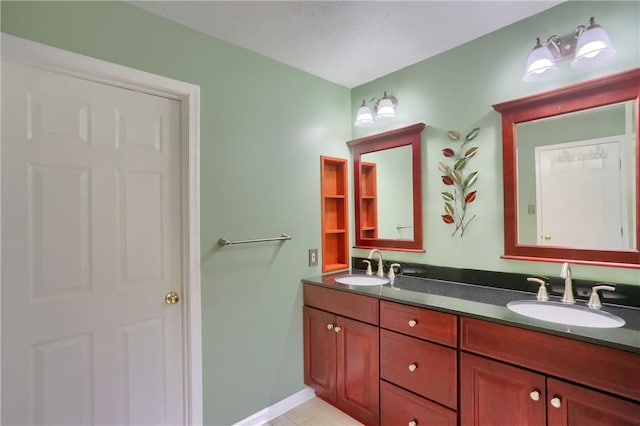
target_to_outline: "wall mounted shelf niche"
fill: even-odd
[[[344,159],[325,156],[321,156],[321,194],[322,272],[331,272],[349,268],[349,257],[348,202],[348,160]]]

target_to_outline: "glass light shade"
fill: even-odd
[[[531,81],[540,80],[548,77],[555,73],[557,69],[553,55],[547,46],[542,45],[538,39],[537,43],[533,50],[529,54],[526,65],[526,70],[523,76],[523,81]]]
[[[372,125],[374,121],[372,111],[363,101],[363,105],[359,109],[356,116],[356,120],[353,124],[357,127],[366,127]]]
[[[577,68],[599,63],[615,55],[616,51],[612,46],[609,37],[602,27],[596,24],[592,24],[582,32],[577,42],[575,56],[571,64],[572,67]]]
[[[391,118],[395,117],[395,107],[392,100],[385,96],[379,102],[377,106],[377,110],[376,114],[377,118],[385,119],[387,118]]]

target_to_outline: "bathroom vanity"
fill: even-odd
[[[336,283],[334,279],[341,273],[303,280],[305,383],[316,390],[317,395],[364,423],[374,425],[558,425],[640,425],[640,309],[607,307],[626,320],[625,326],[614,329],[596,329],[560,325],[527,318],[509,311],[505,306],[506,301],[536,296],[524,292],[476,287],[477,300],[446,296],[429,291],[429,280],[401,276],[394,285],[370,286],[353,286]],[[449,285],[455,295],[457,283],[440,283],[436,285]],[[424,291],[414,291],[422,285],[424,280]]]

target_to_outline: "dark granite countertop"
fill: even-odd
[[[506,303],[515,300],[536,300],[536,295],[528,292],[424,278],[400,275],[395,278],[393,285],[387,284],[380,286],[354,286],[337,283],[333,278],[349,274],[346,270],[338,273],[301,279],[306,283],[369,296],[381,299],[485,320],[602,345],[631,352],[640,353],[640,309],[607,304],[602,309],[624,319],[627,323],[622,327],[605,329],[563,325],[529,318],[515,313],[506,308]],[[353,274],[360,274],[364,271],[354,270]]]

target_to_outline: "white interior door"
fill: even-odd
[[[90,424],[175,425],[184,423],[184,372],[182,324],[183,304],[166,304],[165,295],[172,290],[181,293],[181,202],[180,105],[177,101],[5,62],[2,68],[2,424],[86,425]]]
[[[611,138],[606,139],[536,147],[536,158],[538,243],[546,245],[587,248],[612,249],[629,248],[625,241],[625,194],[624,181],[621,177],[621,167],[619,142]]]

